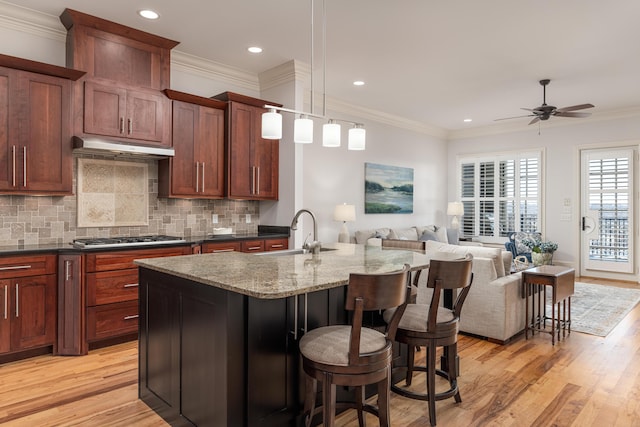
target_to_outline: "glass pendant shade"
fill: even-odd
[[[349,129],[348,136],[348,150],[364,150],[366,142],[366,132],[364,128],[360,127],[356,127]]]
[[[282,138],[282,115],[278,113],[273,109],[268,112],[262,113],[262,139],[270,139],[277,140]]]
[[[294,121],[294,142],[296,143],[309,144],[313,142],[313,120],[310,119],[303,115]]]
[[[329,123],[323,125],[323,147],[339,147],[341,142],[340,139],[341,135],[341,126],[331,120],[330,119]]]

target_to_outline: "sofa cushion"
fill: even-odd
[[[425,241],[425,248],[427,252],[447,252],[461,254],[465,254],[469,253],[476,257],[480,257],[489,258],[493,261],[498,278],[505,276],[505,267],[502,254],[502,249],[498,248],[494,248],[474,246],[465,246],[451,245],[444,243],[432,241]]]
[[[416,227],[409,227],[407,228],[399,228],[391,229],[388,237],[392,239],[405,240],[418,240],[418,235]]]

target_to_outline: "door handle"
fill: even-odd
[[[8,315],[8,287],[6,284],[4,287],[4,319],[7,319]]]
[[[583,216],[582,218],[582,222],[581,226],[583,232],[584,231],[586,230],[586,217]]]
[[[18,318],[19,316],[19,284],[16,283],[15,286],[15,317]]]
[[[204,194],[205,190],[205,162],[202,162],[202,191]]]
[[[199,174],[199,162],[196,162],[196,193],[200,192],[199,191],[199,185],[200,181]]]
[[[27,148],[25,145],[23,148],[23,186],[26,187],[27,187]]]
[[[12,186],[15,187],[16,185],[16,145],[12,146]]]

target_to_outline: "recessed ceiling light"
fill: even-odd
[[[355,81],[354,80],[353,85],[358,86],[362,86],[366,83],[363,81],[361,81],[357,80],[359,81]]]
[[[159,18],[159,14],[153,10],[149,9],[138,10],[138,14],[142,17],[146,19],[153,20],[155,20]]]
[[[251,46],[253,47],[249,47],[247,50],[252,53],[260,53],[262,52],[262,48],[255,46]]]
[[[468,118],[467,118],[462,121],[469,123],[467,122],[472,122],[472,119]]]

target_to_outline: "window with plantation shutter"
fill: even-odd
[[[477,236],[482,240],[490,241],[493,239],[501,241],[512,231],[541,231],[541,151],[487,155],[459,159],[459,197],[464,206],[464,215],[461,221],[461,233],[466,236]]]

